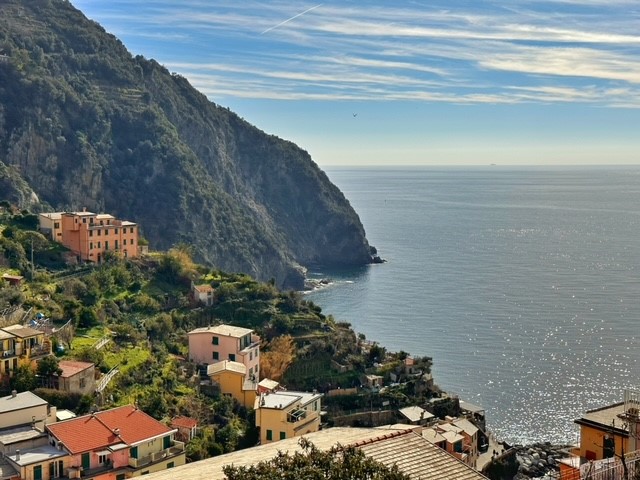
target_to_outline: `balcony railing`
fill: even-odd
[[[174,441],[170,447],[157,452],[154,452],[149,455],[139,458],[129,458],[129,465],[134,468],[140,468],[172,457],[180,454],[184,452],[184,442]]]

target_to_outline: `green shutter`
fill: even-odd
[[[138,458],[138,448],[137,446],[135,447],[130,448],[130,457],[136,459]]]
[[[281,430],[280,435],[280,440],[282,440],[286,439],[286,432],[282,432]]]
[[[90,467],[90,453],[86,452],[88,453],[83,453],[81,457],[81,464],[83,469],[89,469]]]
[[[272,434],[272,430],[268,429],[267,430],[266,435],[266,439],[270,441],[271,441],[273,436]]]
[[[34,480],[42,480],[42,466],[40,465],[38,465],[33,467],[33,476]]]
[[[165,436],[163,439],[163,449],[167,449],[170,448],[171,444],[171,437],[169,436]]]

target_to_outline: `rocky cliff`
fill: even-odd
[[[121,42],[64,0],[3,0],[0,4],[0,196],[33,208],[37,203],[47,209],[104,211],[139,223],[152,248],[165,249],[179,242],[193,245],[196,260],[230,271],[242,271],[261,279],[274,278],[281,287],[302,287],[301,265],[358,265],[371,262],[370,249],[360,220],[339,189],[332,184],[307,153],[292,143],[262,132],[227,109],[212,103],[179,75],[172,74],[155,61],[131,56]]]

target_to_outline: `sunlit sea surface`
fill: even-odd
[[[463,168],[388,168],[328,169],[328,176],[344,193],[359,214],[370,242],[389,263],[351,270],[312,272],[317,277],[330,277],[336,282],[329,287],[307,295],[327,313],[352,324],[356,330],[392,350],[433,357],[436,383],[444,389],[486,409],[490,428],[502,439],[522,443],[544,440],[555,442],[576,442],[577,429],[573,422],[583,411],[622,400],[623,389],[640,384],[640,167],[579,167],[514,168],[488,166]]]

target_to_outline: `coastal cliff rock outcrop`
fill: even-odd
[[[177,243],[191,244],[196,260],[230,271],[244,272],[264,280],[274,278],[281,287],[302,288],[305,264],[361,265],[372,261],[363,226],[345,197],[312,160],[309,154],[290,142],[265,133],[227,109],[212,103],[184,78],[141,56],[132,57],[120,41],[64,0],[6,0],[0,3],[0,160],[20,189],[2,188],[1,194],[35,209],[34,201],[56,210],[77,210],[83,207],[138,222],[153,248],[165,249]]]

